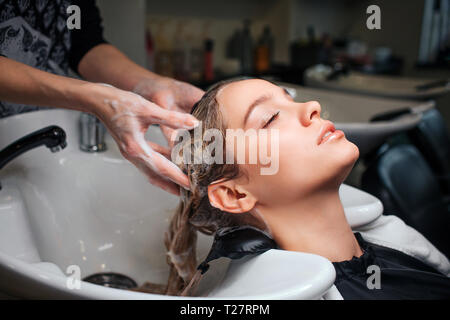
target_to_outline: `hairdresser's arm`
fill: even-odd
[[[63,77],[44,72],[7,58],[0,55],[0,101],[2,100],[17,103],[41,106],[58,107],[63,107],[83,111],[89,111],[73,98],[78,90],[84,87],[85,83],[84,81]]]
[[[204,92],[198,88],[187,83],[160,76],[138,65],[129,59],[126,55],[110,44],[99,44],[87,52],[81,60],[78,66],[78,72],[86,79],[90,81],[108,83],[116,87],[134,92],[162,107],[169,110],[175,110],[185,112],[189,112],[194,104],[201,98]],[[172,131],[166,128],[163,131],[168,139]]]
[[[152,183],[174,194],[180,193],[178,187],[175,183],[189,188],[189,181],[179,168],[166,158],[170,156],[168,149],[144,140],[144,134],[151,123],[162,123],[173,128],[192,127],[197,120],[189,114],[166,110],[134,93],[103,85],[60,76],[41,71],[10,59],[0,56],[0,100],[42,106],[58,107],[88,112],[97,116],[106,126],[118,145],[123,155],[145,173]]]

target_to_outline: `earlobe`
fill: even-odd
[[[256,203],[256,199],[249,193],[241,187],[234,184],[233,181],[222,181],[224,182],[213,183],[208,186],[208,195],[211,205],[223,211],[233,213],[243,213],[248,212],[254,207]]]

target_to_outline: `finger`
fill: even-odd
[[[185,129],[180,129],[176,130],[165,126],[160,126],[160,128],[164,136],[168,142],[169,148],[171,149],[174,147],[175,143],[179,142],[179,137],[184,134],[182,130],[184,130]]]
[[[170,159],[171,157],[171,152],[170,148],[165,147],[153,142],[149,141],[147,141],[148,145],[155,151],[163,155],[167,158]]]
[[[190,112],[194,104],[198,102],[201,99],[205,92],[202,90],[196,87],[192,86],[192,90],[191,91],[187,96],[186,102],[187,106],[187,107],[183,108],[185,109],[187,108],[186,112]]]
[[[160,128],[168,143],[170,148],[173,148],[175,140],[174,142],[173,138],[176,138],[172,135],[175,133],[175,130],[163,125],[161,125]]]
[[[159,175],[165,178],[169,179],[175,183],[187,189],[190,189],[190,184],[188,178],[176,164],[167,159],[159,153],[155,153],[151,158],[151,162],[147,161],[150,159],[144,159],[152,170]]]
[[[148,179],[151,184],[164,190],[174,195],[179,196],[180,194],[180,186],[171,181],[160,176],[156,175],[152,172],[148,171],[147,174]]]
[[[134,161],[139,162],[138,166],[145,166],[160,176],[171,180],[177,184],[187,189],[189,189],[190,186],[188,177],[181,170],[176,164],[169,160],[159,153],[150,148],[150,146],[146,144],[147,145],[143,145],[143,153],[134,153]]]
[[[188,178],[177,165],[158,152],[152,149],[151,144],[144,140],[143,134],[141,135],[137,135],[127,141],[127,151],[126,149],[127,158],[131,160],[136,166],[142,170],[146,171],[147,169],[160,176],[169,179],[185,188],[189,189],[190,185]]]
[[[177,107],[189,113],[195,103],[199,101],[203,96],[205,92],[199,88],[188,83],[184,82],[177,81],[176,83],[178,88],[177,93]]]
[[[172,194],[176,196],[180,196],[180,186],[171,181],[166,180],[161,177],[153,178],[154,177],[150,178],[149,176],[149,179],[150,183]]]
[[[181,129],[181,128],[190,130],[199,125],[199,121],[193,116],[187,113],[164,109],[152,103],[147,101],[149,106],[148,111],[148,115],[143,117],[145,117],[144,122],[148,125],[156,123],[161,125],[165,125],[170,127],[174,129]]]
[[[175,101],[173,96],[170,92],[166,94],[163,94],[161,98],[157,100],[158,104],[166,109],[171,110],[175,110],[177,106],[176,107]]]
[[[132,162],[148,179],[151,184],[179,197],[180,191],[180,186],[166,178],[154,172],[154,170],[141,161],[137,160],[133,160]]]

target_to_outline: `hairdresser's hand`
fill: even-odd
[[[105,125],[117,143],[123,156],[144,172],[152,184],[156,185],[169,192],[178,195],[179,191],[178,184],[189,189],[189,182],[187,176],[170,160],[170,149],[145,140],[144,135],[151,124],[161,124],[173,129],[185,128],[192,129],[198,122],[192,115],[172,110],[164,109],[137,94],[101,84],[89,84],[89,108]]]
[[[190,84],[165,77],[158,76],[157,78],[151,78],[140,81],[133,91],[137,93],[146,99],[168,110],[172,110],[189,113],[193,105],[201,98],[204,93],[204,91]],[[170,146],[172,147],[173,141],[171,140],[172,134],[174,130],[166,126],[161,126],[162,131],[168,141]]]

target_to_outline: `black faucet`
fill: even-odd
[[[0,151],[0,170],[8,163],[20,155],[27,151],[38,147],[44,145],[49,148],[51,152],[55,152],[59,151],[67,146],[66,138],[66,134],[64,130],[58,126],[52,125],[33,132],[23,137],[12,143]],[[1,189],[1,183],[0,185],[0,191]]]

